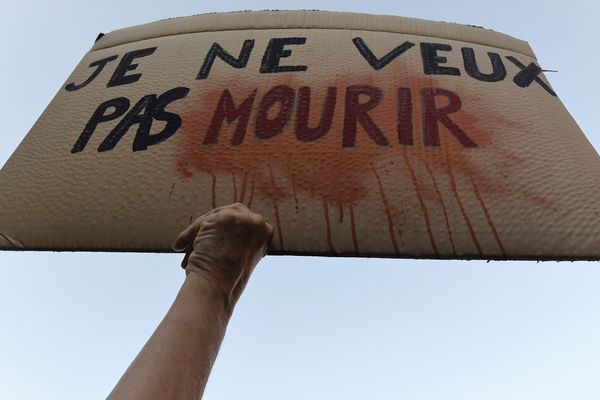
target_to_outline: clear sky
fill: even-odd
[[[325,258],[269,257],[260,264],[237,308],[205,394],[205,399],[453,399],[467,400],[600,399],[600,263],[466,262]],[[4,2],[0,16],[0,88],[0,162],[2,166],[100,32],[171,17],[209,12],[248,9],[317,9],[390,14],[479,25],[529,41],[543,68],[559,71],[547,75],[553,87],[596,149],[600,151],[600,126],[598,69],[600,58],[598,50],[600,3],[593,1],[456,1],[398,2],[375,0],[360,2],[320,0],[299,2],[241,1],[198,2],[190,1],[14,1]],[[0,399],[92,399],[105,397],[155,328],[175,296],[184,276],[177,255],[80,253],[0,252]]]

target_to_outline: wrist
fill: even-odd
[[[216,310],[223,313],[227,319],[231,316],[235,302],[232,298],[232,289],[228,289],[222,284],[216,282],[200,272],[193,270],[187,273],[182,289],[188,292],[195,297],[195,301],[201,304],[213,306]]]

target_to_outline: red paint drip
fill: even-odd
[[[358,240],[357,241],[356,225],[352,202],[348,205],[349,209],[351,226],[352,238],[354,249],[356,254],[358,254],[359,253]]]
[[[277,231],[279,240],[280,250],[283,251],[285,247],[284,245],[284,241],[282,231],[279,210],[279,208],[276,200],[273,198],[272,203],[273,201],[273,205],[276,221]],[[275,182],[271,165],[269,162],[269,172],[270,174],[271,184],[274,188]]]
[[[393,222],[391,212],[384,192],[382,183],[380,177],[373,164],[374,163],[370,163],[371,168],[376,178],[379,190],[387,217],[389,234],[395,251],[397,255],[399,253],[397,244],[395,236]]]
[[[343,201],[339,200],[341,201],[338,201],[338,211],[339,209],[338,221],[339,223],[343,223],[344,217],[343,205]]]
[[[279,241],[280,249],[282,251],[285,249],[284,242],[282,231],[278,205],[274,201],[273,204],[275,214],[277,229]]]
[[[298,199],[297,194],[295,180],[293,175],[292,174],[291,181],[292,188],[293,194],[294,204],[295,208],[295,212],[298,213],[299,211]]]
[[[447,157],[447,152],[446,155],[446,162],[448,169],[448,173],[450,180],[452,190],[455,198],[459,206],[459,208],[467,226],[475,246],[479,255],[481,256],[483,255],[480,244],[473,229],[472,225],[464,208],[464,206],[458,194],[455,178],[451,168],[450,163]]]
[[[456,251],[452,233],[451,225],[450,224],[448,215],[447,210],[440,191],[435,178],[431,169],[427,162],[423,162],[424,165],[431,179],[436,193],[439,201],[441,205],[449,238],[451,244],[452,250],[452,254],[456,256]]]
[[[248,172],[246,171],[245,171],[243,177],[241,190],[240,199],[239,201],[242,203],[244,202],[246,189],[247,181],[247,176]]]
[[[332,241],[331,225],[330,224],[329,210],[328,206],[327,201],[323,200],[324,212],[325,219],[326,223],[326,233],[327,241],[329,248],[332,253],[336,253]]]
[[[506,252],[502,242],[500,238],[494,223],[482,197],[473,180],[471,180],[473,187],[475,195],[486,217],[488,224],[489,225],[494,237],[503,256],[506,256]]]
[[[210,173],[212,180],[211,189],[212,195],[211,200],[212,198],[212,207],[213,209],[216,208],[216,177],[214,173],[212,172],[210,172]]]
[[[178,172],[189,179],[194,171],[229,174],[244,171],[252,175],[256,174],[249,200],[243,184],[240,197],[251,207],[255,190],[257,199],[274,197],[278,203],[287,200],[280,195],[291,195],[289,188],[269,188],[265,167],[268,161],[291,182],[294,195],[294,204],[298,210],[298,196],[308,192],[317,199],[323,199],[333,206],[338,200],[356,207],[370,192],[364,184],[370,171],[364,168],[367,163],[382,161],[390,154],[390,148],[373,143],[372,137],[363,137],[360,152],[341,147],[338,135],[332,132],[343,132],[344,119],[336,114],[318,145],[299,144],[292,123],[288,123],[278,136],[268,140],[260,140],[249,134],[239,146],[231,146],[228,139],[233,129],[223,127],[220,140],[209,147],[198,144],[207,134],[200,138],[202,132],[208,133],[211,123],[211,115],[203,110],[216,108],[225,94],[224,86],[236,107],[240,109],[242,120],[247,113],[251,121],[259,109],[259,97],[252,107],[240,107],[244,99],[254,99],[256,85],[252,82],[243,83],[233,80],[212,91],[204,92],[193,100],[193,104],[203,104],[200,108],[193,106],[182,118],[180,147],[175,159]],[[452,217],[452,201],[457,201],[476,248],[481,249],[456,190],[456,184],[470,178],[476,183],[483,196],[527,196],[527,201],[542,207],[552,207],[551,203],[534,194],[527,195],[521,187],[515,190],[503,179],[483,173],[464,151],[463,147],[451,132],[437,132],[448,127],[447,120],[437,118],[436,132],[442,137],[441,143],[448,153],[444,162],[443,147],[425,145],[415,136],[415,144],[405,147],[409,157],[430,154],[431,158],[425,159],[435,174],[446,169],[445,162],[451,161],[455,176],[460,182],[453,182],[456,200],[451,197],[445,198],[449,208],[444,214],[446,227],[451,228],[448,216]],[[495,126],[515,127],[497,116],[501,113],[482,105],[475,107],[474,114],[469,113],[466,107],[446,117],[464,130],[480,148],[491,145],[499,151],[490,161],[503,166],[507,176],[519,159],[508,151],[504,154],[484,127],[489,120]],[[404,73],[364,76],[363,84],[381,87],[386,98],[396,97],[398,85],[407,85],[403,94],[411,94],[417,98],[423,89],[443,87],[443,84],[429,77],[403,80]],[[313,88],[313,110],[306,122],[314,127],[324,119],[318,115],[316,98],[320,96],[328,103],[324,96],[325,84],[337,88],[339,99],[336,108],[344,107],[342,98],[349,82],[340,80],[335,82],[323,82]],[[384,132],[393,132],[396,128],[392,123],[399,106],[397,102],[384,101],[371,111],[372,123],[378,123]],[[415,116],[423,113],[423,103],[415,100],[412,131],[403,125],[402,139],[413,139],[411,132],[423,132],[424,120]],[[392,243],[397,240],[400,247],[404,247],[401,219],[393,220],[390,211],[386,206]],[[271,84],[285,85],[294,89],[301,84],[292,78],[282,78]],[[295,104],[296,109],[304,108],[308,114],[312,104],[306,96],[306,105]],[[422,190],[429,189],[427,177],[418,177]],[[452,237],[456,233],[448,229],[453,249],[457,246]],[[241,131],[236,130],[235,137],[242,140]],[[244,125],[239,118],[235,127]],[[434,105],[436,109],[444,109],[441,104]],[[435,232],[440,241],[442,233]],[[427,203],[427,207],[433,207],[435,203]],[[425,195],[422,200],[430,201]],[[234,111],[220,110],[229,113]]]
[[[410,173],[413,183],[415,190],[416,195],[420,205],[425,222],[431,246],[435,254],[438,254],[438,250],[432,231],[427,208],[424,202],[421,194],[419,182],[414,170],[405,152],[403,152],[403,156],[406,166]]]
[[[232,183],[234,192],[233,197],[233,201],[234,203],[238,201],[238,196],[237,189],[236,178],[235,173],[232,173]]]
[[[255,186],[255,175],[252,176],[249,198],[247,205],[248,208],[251,208],[254,196]]]

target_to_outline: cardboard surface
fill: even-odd
[[[275,227],[273,254],[363,255],[393,257],[581,259],[600,259],[600,158],[551,89],[526,42],[480,28],[395,17],[307,11],[303,12],[250,12],[202,15],[163,21],[117,31],[99,38],[0,172],[0,249],[169,251],[174,236],[194,218],[217,206],[239,201],[265,216]]]

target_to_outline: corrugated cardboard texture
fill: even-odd
[[[112,32],[96,41],[0,173],[0,249],[25,249],[133,251],[169,251],[172,240],[191,220],[216,206],[242,201],[275,225],[272,254],[362,255],[392,257],[531,259],[600,259],[600,158],[551,89],[526,42],[480,28],[397,17],[303,11],[212,14],[168,20]]]

